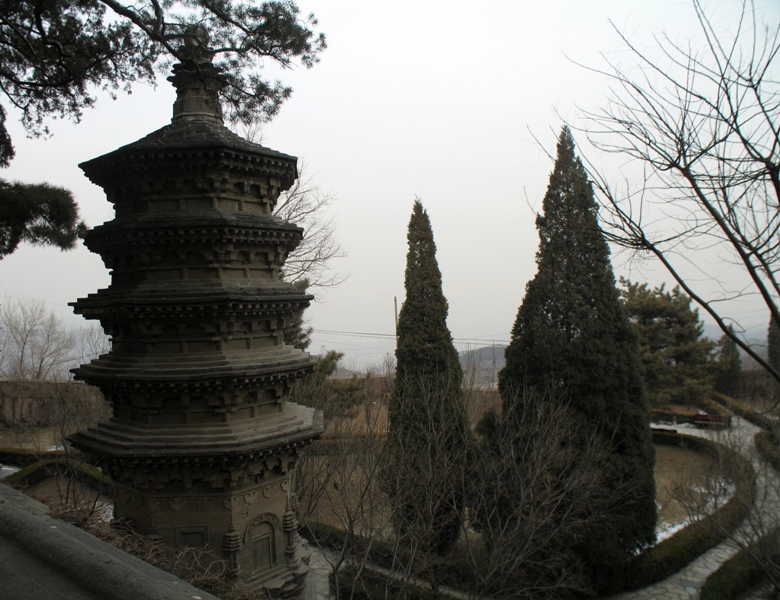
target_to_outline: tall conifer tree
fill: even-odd
[[[644,392],[637,341],[619,297],[609,258],[609,249],[597,223],[597,208],[585,169],[575,153],[574,139],[565,126],[558,140],[557,157],[543,204],[543,214],[536,218],[541,243],[536,258],[538,273],[527,285],[506,353],[506,365],[498,377],[506,414],[511,412],[514,403],[543,401],[545,396],[564,396],[580,424],[583,438],[596,434],[604,440],[610,451],[603,465],[613,500],[607,506],[593,507],[604,516],[593,520],[580,538],[579,552],[596,589],[603,591],[618,580],[623,565],[655,539],[656,510],[653,472],[654,456],[649,426],[649,411]]]
[[[408,251],[405,278],[406,297],[398,319],[396,358],[397,362],[394,392],[389,407],[389,464],[383,479],[393,502],[394,521],[398,535],[414,546],[441,553],[453,546],[460,530],[460,518],[463,501],[461,474],[464,467],[467,433],[462,388],[462,369],[446,323],[448,304],[443,294],[441,275],[435,255],[436,250],[429,218],[420,201],[416,199],[408,230]]]

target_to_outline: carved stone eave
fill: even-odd
[[[172,123],[139,140],[99,157],[83,162],[79,166],[93,183],[102,186],[115,183],[118,176],[122,180],[135,180],[140,174],[144,180],[159,174],[190,173],[213,169],[214,165],[241,172],[270,174],[279,178],[281,191],[288,189],[298,176],[297,158],[244,140],[223,126],[207,121],[188,121]]]
[[[271,418],[265,418],[261,425],[231,424],[195,428],[179,427],[139,427],[134,424],[112,419],[73,435],[70,439],[74,445],[95,455],[133,461],[134,464],[157,464],[161,469],[168,463],[182,464],[187,463],[207,465],[224,464],[237,461],[252,462],[261,461],[268,457],[296,453],[301,448],[321,436],[323,432],[322,412],[295,404],[287,404],[284,410]]]

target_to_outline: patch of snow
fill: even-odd
[[[0,480],[20,470],[19,468],[14,466],[8,465],[0,465]]]
[[[685,519],[684,521],[676,523],[658,523],[656,531],[656,544],[672,536],[689,525],[691,520]]]

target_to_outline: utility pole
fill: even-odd
[[[394,306],[395,328],[395,333],[397,339],[398,333],[398,311],[397,300],[397,296],[394,296]]]

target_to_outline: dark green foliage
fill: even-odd
[[[761,457],[769,463],[776,471],[780,472],[780,445],[774,432],[765,430],[757,432],[754,438],[756,448]]]
[[[19,448],[0,448],[0,464],[12,465],[19,467],[25,467],[37,462],[41,459],[41,453],[36,450],[31,450]],[[63,450],[58,451],[45,452],[46,458],[64,458],[67,453]]]
[[[597,209],[585,170],[575,154],[574,140],[566,127],[559,138],[556,162],[537,222],[541,243],[536,257],[538,272],[529,283],[512,332],[512,340],[506,351],[506,365],[498,377],[506,413],[516,401],[565,395],[580,427],[580,440],[596,433],[610,445],[609,457],[601,466],[608,477],[604,484],[615,493],[613,503],[599,507],[601,518],[592,519],[579,537],[578,553],[598,589],[607,589],[636,551],[654,542],[656,513],[653,472],[654,452],[650,439],[649,412],[644,393],[636,337],[620,301],[609,258],[609,249],[597,223]]]
[[[414,206],[408,229],[408,250],[405,280],[406,297],[398,318],[395,385],[389,407],[388,462],[384,470],[383,484],[391,499],[396,532],[403,543],[421,547],[425,551],[446,552],[459,536],[461,511],[463,500],[461,476],[465,459],[467,428],[462,389],[462,369],[446,323],[448,304],[442,292],[441,274],[435,256],[436,249],[429,218],[418,199]]]
[[[52,245],[64,250],[73,248],[79,236],[85,232],[86,227],[79,217],[78,208],[72,195],[68,190],[46,184],[37,184],[9,183],[0,179],[0,259],[14,252],[22,241],[39,245]]]
[[[441,598],[441,594],[437,594],[428,589],[422,588],[415,584],[390,576],[385,572],[375,571],[370,568],[360,568],[356,566],[349,566],[338,573],[339,583],[339,589],[343,597],[353,600],[385,600],[389,598],[400,600],[434,600]]]
[[[714,346],[712,342],[702,337],[703,325],[699,319],[698,311],[690,307],[691,299],[676,286],[670,293],[666,291],[664,285],[652,289],[646,284],[638,284],[625,280],[620,280],[624,287],[622,294],[630,321],[638,333],[646,388],[651,405],[657,406],[667,403],[698,403],[711,385],[710,376],[710,354]]]
[[[699,596],[700,600],[737,600],[744,597],[744,593],[762,582],[764,574],[747,552],[741,550],[724,563],[713,573],[709,576],[700,590]]]
[[[338,368],[339,362],[345,355],[340,352],[331,350],[319,356],[315,368],[315,373],[318,377],[327,378],[334,374]]]
[[[0,88],[10,103],[22,111],[22,123],[31,134],[46,132],[44,121],[50,117],[68,117],[78,121],[84,109],[95,105],[95,90],[126,91],[137,81],[155,83],[155,72],[172,59],[183,61],[192,56],[192,51],[184,45],[185,32],[194,25],[209,33],[209,48],[214,49],[216,66],[223,69],[228,85],[222,92],[229,117],[245,120],[267,119],[273,116],[292,90],[279,82],[273,83],[259,76],[258,67],[267,57],[288,68],[296,59],[309,68],[326,45],[324,37],[313,32],[316,21],[312,15],[301,19],[296,5],[289,1],[246,2],[241,0],[213,2],[202,0],[155,3],[154,10],[148,4],[103,0],[12,0],[0,4]],[[12,143],[4,125],[5,113],[0,107],[0,165],[6,166],[13,155]]]
[[[63,476],[71,478],[104,495],[114,496],[116,492],[113,481],[99,469],[88,463],[63,457],[45,458],[29,465],[3,479],[6,484],[13,486],[31,486],[53,476]]]
[[[740,354],[736,342],[730,337],[724,334],[718,342],[718,353],[716,361],[713,366],[715,379],[715,390],[726,395],[734,397],[739,393],[741,387],[742,365]]]
[[[615,499],[613,495],[609,448],[602,436],[585,434],[577,421],[578,415],[566,400],[549,396],[539,399],[530,397],[534,392],[528,391],[522,402],[509,403],[502,415],[492,411],[485,414],[477,428],[482,443],[473,451],[468,501],[471,526],[479,533],[486,548],[475,569],[478,573],[491,574],[478,587],[490,596],[503,597],[509,593],[522,597],[572,597],[582,593],[593,593],[593,584],[587,566],[581,555],[580,541],[589,528],[602,525],[603,511],[610,508]]]

